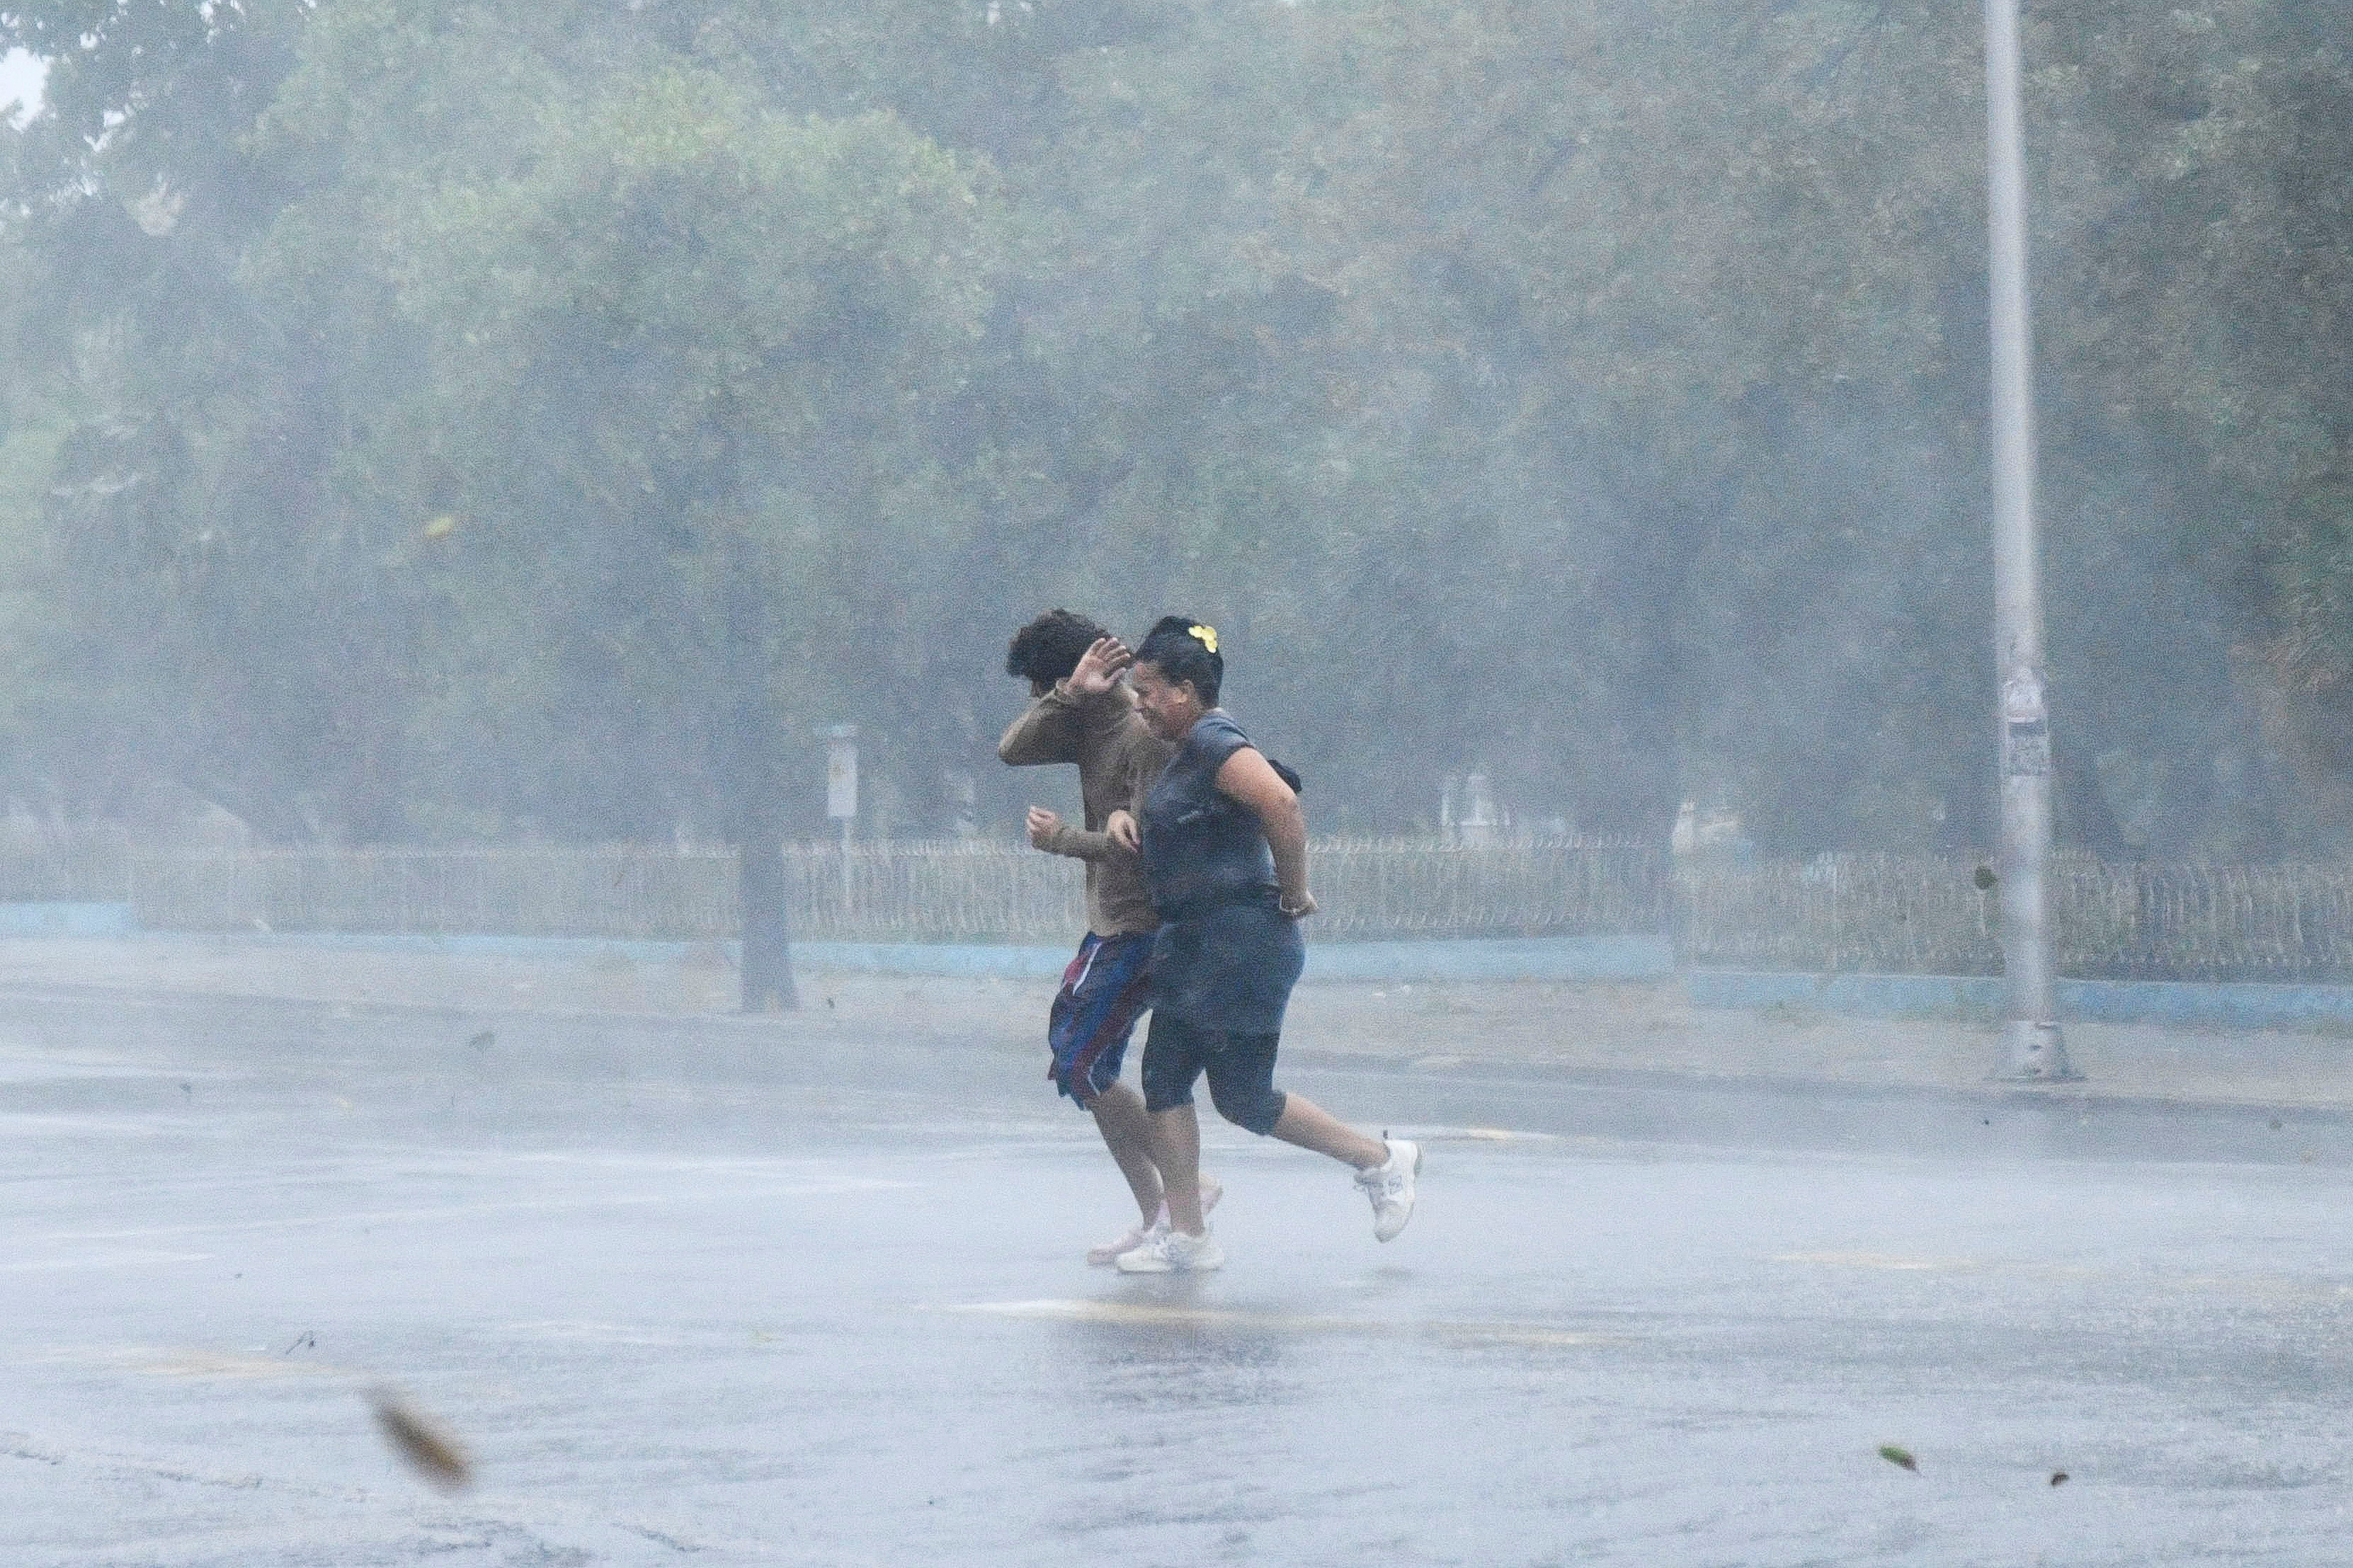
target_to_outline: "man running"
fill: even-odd
[[[1080,773],[1084,826],[1072,826],[1044,807],[1029,808],[1027,829],[1033,847],[1083,859],[1090,927],[1066,973],[1050,1015],[1050,1076],[1060,1091],[1092,1113],[1138,1205],[1139,1222],[1121,1237],[1089,1251],[1089,1263],[1107,1266],[1166,1226],[1162,1178],[1155,1163],[1150,1125],[1141,1096],[1118,1081],[1125,1048],[1146,1002],[1148,964],[1159,920],[1145,892],[1138,856],[1105,831],[1114,813],[1134,814],[1174,750],[1145,728],[1119,674],[1129,660],[1127,650],[1094,622],[1058,608],[1024,626],[1011,639],[1007,673],[1029,680],[1033,700],[999,740],[998,755],[1009,766],[1075,763]],[[1201,1180],[1201,1206],[1211,1207],[1219,1193],[1216,1183]]]

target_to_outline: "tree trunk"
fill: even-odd
[[[742,956],[740,969],[742,1010],[747,1014],[795,1010],[798,1005],[791,963],[785,868],[781,850],[783,806],[776,716],[766,696],[773,608],[752,569],[749,543],[739,527],[731,539],[724,668],[728,690],[726,788],[738,854]]]
[[[2123,861],[2132,856],[2086,747],[2052,737],[2053,791],[2057,798],[2058,838],[2064,843],[2087,849],[2101,861]]]
[[[798,1005],[791,963],[784,864],[778,837],[773,832],[756,837],[747,830],[739,846],[739,890],[742,910],[742,1008],[746,1014],[795,1010]]]

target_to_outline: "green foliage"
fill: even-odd
[[[915,591],[875,616],[868,584],[878,563],[952,546],[965,520],[925,437],[936,406],[964,384],[991,301],[996,195],[985,168],[952,157],[882,112],[841,121],[786,120],[713,76],[671,68],[549,113],[512,178],[437,189],[391,250],[400,308],[430,339],[430,387],[459,531],[442,575],[465,623],[528,605],[513,636],[442,677],[500,700],[470,716],[486,736],[536,718],[547,733],[627,746],[607,721],[681,725],[714,771],[729,766],[725,729],[743,715],[731,659],[759,670],[758,723],[797,732],[913,695],[887,679],[845,696],[826,691],[844,673],[921,643],[942,595]],[[606,825],[641,831],[657,795],[598,803]],[[730,647],[750,634],[730,595],[749,586],[760,608],[755,648]],[[541,713],[515,712],[517,686],[544,694]],[[483,687],[480,658],[512,673]]]
[[[11,784],[100,808],[114,780],[157,773],[216,795],[278,837],[722,832],[760,814],[813,829],[812,731],[849,720],[921,831],[943,772],[974,771],[992,818],[1017,804],[986,744],[1017,694],[994,671],[1008,628],[1057,601],[1134,627],[1173,607],[1226,627],[1243,720],[1310,775],[1321,826],[1426,824],[1444,774],[1483,767],[1523,821],[1657,835],[1686,795],[1736,807],[1768,847],[1890,848],[1984,839],[1989,678],[1983,481],[1982,48],[1976,10],[1918,0],[1515,4],[721,0],[496,6],[459,0],[259,0],[217,7],[81,2],[0,10],[0,37],[51,58],[50,108],[9,143],[20,412],[0,463],[18,510],[0,539],[49,590],[0,610],[16,673],[0,701]],[[2316,12],[2278,0],[2218,0],[2146,14],[2065,0],[2032,12],[2029,110],[2063,826],[2094,847],[2253,854],[2334,849],[2353,826],[2331,781],[2353,752],[2353,552],[2345,543],[2353,69]]]

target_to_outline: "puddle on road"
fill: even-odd
[[[1898,1271],[1945,1272],[1977,1272],[1993,1266],[1985,1260],[1964,1258],[1938,1257],[1915,1257],[1860,1251],[1828,1251],[1778,1254],[1770,1260],[1777,1263],[1801,1264]]]
[[[930,1310],[965,1315],[1139,1327],[1179,1326],[1240,1329],[1249,1331],[1419,1337],[1463,1345],[1504,1345],[1546,1348],[1587,1348],[1631,1342],[1628,1336],[1523,1324],[1440,1321],[1424,1320],[1388,1321],[1333,1316],[1271,1313],[1166,1304],[1060,1299],[956,1304]]]
[[[2353,1293],[2353,1282],[2335,1275],[2220,1274],[2162,1275],[2149,1269],[2075,1264],[1949,1257],[1922,1257],[1860,1251],[1822,1251],[1774,1255],[1772,1263],[1910,1273],[1984,1274],[2055,1282],[2093,1283],[2136,1282],[2179,1294],[2229,1296],[2276,1303],[2340,1303]]]

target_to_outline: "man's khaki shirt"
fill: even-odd
[[[998,742],[999,760],[1015,766],[1075,763],[1079,770],[1085,826],[1061,826],[1044,847],[1084,860],[1090,930],[1102,936],[1153,931],[1160,922],[1145,892],[1140,860],[1103,831],[1113,810],[1135,813],[1175,748],[1152,734],[1135,710],[1134,698],[1124,683],[1097,697],[1079,699],[1060,682],[1009,725]]]

